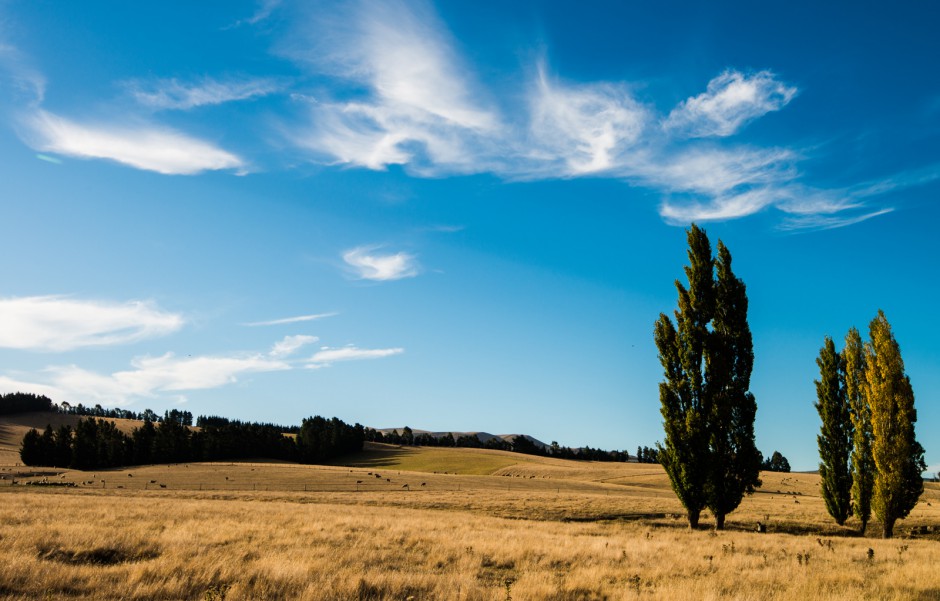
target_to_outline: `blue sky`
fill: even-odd
[[[938,7],[931,3],[802,3],[757,8],[753,3],[663,3],[645,6],[619,2],[329,3],[266,0],[222,3],[0,2],[0,220],[0,389],[44,392],[59,401],[211,414],[289,424],[316,413],[372,426],[527,433],[566,445],[633,449],[662,439],[657,386],[662,376],[651,334],[657,315],[676,308],[674,284],[686,262],[684,227],[694,220],[731,249],[736,271],[748,286],[756,359],[751,388],[758,400],[757,443],[765,454],[779,449],[798,470],[816,467],[815,359],[827,333],[840,342],[851,325],[863,330],[881,307],[895,329],[916,394],[918,434],[933,470],[940,467],[940,369],[936,233],[940,184],[940,80],[936,68]]]

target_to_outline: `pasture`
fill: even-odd
[[[883,542],[874,523],[867,537],[858,537],[853,521],[841,529],[828,518],[819,495],[817,475],[763,473],[764,486],[729,517],[726,532],[689,531],[663,471],[657,465],[574,462],[483,450],[407,448],[372,445],[363,453],[332,466],[255,463],[156,465],[93,473],[7,465],[0,468],[0,599],[286,599],[438,600],[830,599],[940,600],[940,531],[940,488],[931,482],[913,515],[899,524],[900,538]],[[769,525],[766,535],[754,531],[758,520]],[[6,437],[6,457],[15,452]]]

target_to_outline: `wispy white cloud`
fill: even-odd
[[[178,358],[170,353],[157,357],[137,357],[130,363],[133,369],[106,374],[97,373],[74,365],[49,367],[45,372],[52,387],[60,392],[70,402],[86,400],[123,404],[135,398],[150,397],[162,392],[172,392],[215,388],[236,382],[245,374],[286,370],[291,366],[285,362],[257,355],[239,357],[209,356]]]
[[[369,349],[362,349],[355,346],[348,346],[339,348],[331,348],[325,347],[311,357],[308,362],[307,368],[316,368],[328,366],[334,362],[373,359],[382,358],[402,354],[405,349],[401,348]]]
[[[315,151],[324,161],[380,169],[397,163],[424,177],[459,172],[488,172],[515,179],[597,176],[613,177],[667,194],[661,210],[665,219],[678,223],[687,218],[730,219],[752,214],[784,197],[777,191],[799,178],[794,166],[801,157],[790,149],[719,145],[696,138],[732,136],[748,122],[788,104],[798,91],[768,70],[747,74],[731,69],[712,79],[704,93],[685,100],[666,117],[638,99],[626,83],[589,82],[569,83],[551,74],[544,62],[536,68],[532,85],[522,91],[525,119],[505,119],[459,58],[455,45],[431,9],[423,4],[390,3],[379,6],[359,4],[338,22],[312,18],[286,53],[318,73],[331,75],[340,89],[344,84],[355,90],[351,100],[329,100],[310,104],[312,127],[293,139],[301,146]]]
[[[382,2],[346,4],[346,12],[327,21],[320,12],[311,17],[287,53],[320,71],[329,73],[352,88],[366,87],[370,92],[366,99],[323,101],[311,106],[312,127],[294,138],[299,145],[343,163],[377,169],[396,164],[405,164],[420,173],[464,172],[480,170],[473,162],[480,158],[478,149],[498,129],[499,119],[480,97],[481,91],[467,75],[470,71],[460,60],[445,29],[423,3]]]
[[[249,17],[245,19],[239,20],[229,27],[237,27],[243,25],[254,25],[269,18],[274,11],[282,4],[282,0],[260,0],[254,13]]]
[[[821,215],[833,223],[851,223],[862,214],[874,216],[883,212],[865,207],[863,191],[817,190],[810,199],[797,199],[795,192],[809,189],[796,166],[807,160],[798,149],[747,146],[732,138],[757,118],[785,108],[800,91],[771,70],[745,72],[731,67],[713,78],[702,92],[664,110],[644,101],[629,82],[565,81],[542,63],[532,70],[531,84],[507,94],[496,94],[484,85],[429,2],[396,0],[378,3],[362,1],[291,7],[293,33],[278,43],[278,51],[307,71],[310,90],[292,90],[301,121],[287,122],[281,128],[288,140],[318,163],[382,170],[398,164],[414,175],[429,177],[488,172],[507,179],[608,177],[661,194],[660,213],[669,223],[734,219],[771,209],[796,217],[793,222],[812,223],[805,215]],[[82,158],[99,158],[165,174],[192,174],[210,170],[246,171],[246,160],[211,143],[153,124],[84,123],[41,110],[46,79],[0,37],[0,66],[29,99],[24,138],[35,150]],[[139,104],[155,110],[185,110],[269,95],[285,86],[276,78],[206,78],[192,81],[174,79],[134,80],[125,84]],[[364,250],[349,263],[363,279],[393,279],[415,275],[412,256],[405,254],[378,256]],[[281,0],[259,0],[252,16],[234,25],[254,25],[271,17]],[[870,197],[897,183],[888,178],[871,184]]]
[[[782,212],[784,216],[778,227],[785,231],[832,229],[852,225],[893,212],[895,208],[888,206],[870,207],[873,198],[929,184],[940,179],[940,165],[929,165],[922,168],[903,172],[876,180],[864,182],[843,188],[817,188],[797,183],[795,175],[788,175],[789,170],[781,168],[777,178],[770,177],[756,186],[735,185],[726,187],[715,187],[707,201],[664,201],[659,212],[669,223],[684,224],[694,221],[724,220],[746,216],[771,207]],[[787,165],[787,157],[781,157],[781,165]],[[732,183],[735,178],[718,178]],[[773,171],[765,168],[764,173],[770,175]]]
[[[779,110],[788,104],[797,93],[797,89],[780,82],[772,72],[764,70],[750,75],[729,69],[709,82],[706,92],[686,100],[674,109],[664,123],[664,127],[674,133],[690,137],[729,136],[735,133],[748,122],[770,112]]]
[[[682,225],[694,222],[701,222],[734,219],[754,214],[773,204],[778,198],[776,189],[764,187],[726,195],[715,197],[704,203],[700,202],[673,203],[665,202],[660,206],[660,214],[667,222]]]
[[[28,57],[12,44],[5,42],[0,30],[0,81],[6,80],[7,88],[13,91],[20,101],[29,106],[37,106],[43,101],[47,85],[46,77],[40,71],[34,67]]]
[[[168,334],[179,330],[185,322],[181,315],[160,310],[150,302],[135,301],[120,303],[80,300],[58,296],[0,298],[0,347],[44,351],[65,351],[83,347],[119,345]]]
[[[710,198],[724,196],[730,191],[747,187],[764,186],[778,187],[792,181],[797,175],[795,164],[799,157],[788,149],[721,148],[708,146],[675,151],[664,155],[647,156],[629,168],[644,185],[670,192],[685,192],[697,194]]]
[[[530,95],[531,124],[530,134],[534,144],[530,152],[533,159],[544,162],[544,168],[562,169],[561,173],[572,175],[583,175],[622,167],[624,152],[638,142],[649,118],[649,111],[632,97],[624,87],[610,84],[584,84],[572,87],[552,82],[542,66],[538,71],[537,81]]]
[[[815,230],[833,229],[853,225],[875,217],[893,212],[894,208],[884,208],[857,215],[835,215],[811,214],[788,217],[779,225],[779,229],[786,231]]]
[[[250,374],[286,371],[301,367],[312,369],[328,367],[335,362],[381,358],[404,353],[403,348],[363,349],[353,346],[338,348],[324,347],[312,356],[301,360],[288,360],[287,357],[306,345],[317,341],[316,336],[288,336],[276,343],[267,354],[249,353],[178,357],[170,352],[157,357],[147,356],[136,357],[131,362],[131,369],[106,373],[85,369],[74,364],[49,366],[31,377],[21,375],[0,375],[0,392],[30,392],[47,395],[56,402],[118,404],[124,404],[140,399],[172,394],[177,401],[185,398],[177,393],[188,391],[214,389],[236,383]]]
[[[247,323],[241,325],[252,327],[272,326],[311,321],[332,317],[339,314],[335,312],[328,312],[330,313],[313,314],[289,317],[272,320]]]
[[[22,123],[27,129],[26,141],[37,150],[88,159],[108,159],[140,169],[167,174],[191,175],[205,171],[231,169],[244,170],[245,164],[240,158],[211,144],[172,130],[148,126],[85,125],[63,118],[40,109]]]
[[[0,376],[0,394],[19,392],[30,393],[40,395],[44,395],[56,402],[64,400],[62,390],[54,386],[5,376]]]
[[[935,163],[916,169],[908,170],[886,177],[872,181],[859,183],[850,189],[852,196],[859,198],[865,198],[889,193],[900,190],[929,184],[940,179],[940,164]]]
[[[140,105],[159,110],[187,110],[203,106],[208,106],[266,96],[277,92],[283,88],[283,83],[271,78],[238,79],[220,80],[206,77],[196,82],[188,83],[182,82],[177,79],[137,80],[128,81],[124,84],[129,93]]]
[[[357,278],[378,281],[395,280],[412,277],[418,275],[418,269],[415,256],[407,253],[401,252],[393,254],[376,254],[377,247],[357,247],[343,253],[343,259],[355,272]]]
[[[317,342],[319,338],[315,336],[305,335],[288,335],[281,340],[274,344],[268,355],[274,358],[279,358],[286,357],[291,355],[304,346]]]

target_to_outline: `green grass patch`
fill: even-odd
[[[367,443],[364,452],[338,459],[336,464],[363,468],[382,468],[392,470],[473,475],[489,475],[506,467],[529,462],[528,456],[505,452],[480,449],[421,447],[401,447],[392,445]]]

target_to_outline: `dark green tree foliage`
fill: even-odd
[[[68,425],[61,425],[54,433],[51,460],[53,466],[65,467],[72,465],[73,459],[72,447],[74,438],[72,428]]]
[[[660,384],[661,412],[664,418],[665,442],[659,453],[659,459],[670,478],[674,491],[686,509],[690,527],[697,528],[700,512],[707,506],[716,517],[716,528],[723,529],[725,516],[738,506],[742,498],[760,484],[761,455],[754,442],[753,426],[756,413],[756,402],[749,389],[753,358],[752,341],[747,319],[748,304],[745,285],[732,271],[730,251],[719,241],[717,261],[712,258],[711,245],[704,230],[694,225],[687,231],[689,264],[685,269],[689,288],[676,281],[679,308],[675,313],[675,325],[667,315],[661,314],[653,332],[666,379]]]
[[[845,393],[842,358],[836,350],[833,340],[827,336],[816,362],[820,372],[820,379],[815,381],[817,400],[815,407],[821,419],[820,433],[817,437],[820,459],[821,493],[829,513],[839,526],[843,525],[851,512],[851,499],[852,476],[849,462],[852,450],[853,430],[849,406]]]
[[[674,313],[678,329],[666,314],[661,314],[655,326],[654,335],[660,361],[665,371],[665,381],[659,384],[661,411],[664,419],[665,441],[659,453],[660,462],[669,476],[674,491],[686,510],[690,528],[697,528],[700,515],[707,502],[705,488],[708,471],[708,447],[707,416],[710,408],[703,386],[704,363],[703,359],[709,323],[714,310],[713,260],[710,243],[704,231],[693,225],[687,233],[689,265],[684,268],[689,284],[688,290],[676,279],[679,309]]]
[[[772,454],[770,458],[766,459],[762,465],[762,470],[776,472],[790,473],[791,467],[786,457],[781,454],[780,452],[775,450]]]
[[[26,465],[68,467],[86,470],[132,465],[260,458],[314,462],[361,450],[365,432],[361,425],[350,426],[335,418],[328,420],[318,417],[303,421],[308,429],[296,442],[275,425],[229,421],[219,426],[207,426],[198,431],[183,425],[187,419],[184,415],[173,416],[168,412],[157,425],[148,420],[128,435],[121,432],[111,421],[95,418],[80,419],[74,431],[66,425],[56,431],[49,427],[41,434],[34,429],[26,433],[21,446],[21,459]]]
[[[283,428],[269,424],[245,423],[235,420],[228,420],[225,424],[214,426],[204,426],[200,432],[192,432],[192,444],[194,449],[206,462],[225,459],[249,459],[255,457],[273,458],[293,461],[297,461],[297,446],[293,439],[284,435]]]
[[[31,393],[13,392],[15,393],[0,394],[0,414],[10,414],[28,412],[50,411],[54,409],[51,399],[42,395],[36,395]]]
[[[182,420],[172,418],[167,411],[162,420],[156,428],[156,435],[154,440],[153,455],[157,458],[159,463],[178,463],[192,460],[199,455],[193,453],[191,442],[191,430],[182,424]]]
[[[747,320],[748,303],[745,284],[733,272],[731,254],[720,240],[718,244],[715,314],[712,322],[713,328],[708,337],[706,364],[706,386],[711,408],[708,427],[710,435],[710,469],[706,489],[708,500],[707,506],[715,516],[717,529],[723,529],[725,516],[737,508],[745,494],[751,494],[760,483],[759,476],[762,457],[755,444],[754,425],[757,407],[755,397],[749,390],[754,358],[752,337]]]
[[[90,418],[80,420],[77,424],[72,438],[71,451],[71,467],[82,470],[86,470],[124,466],[131,463],[133,456],[131,448],[132,440],[124,434],[110,421],[104,419]]]
[[[639,446],[637,449],[637,463],[660,463],[659,452],[656,448],[652,448],[645,446]]]
[[[42,441],[41,436],[36,429],[31,429],[25,434],[21,444],[20,455],[22,462],[26,465],[46,465],[47,463]]]
[[[66,425],[61,426],[58,430],[54,430],[51,425],[47,425],[42,435],[35,428],[27,432],[21,444],[20,456],[24,464],[31,465],[61,467],[69,467],[72,463],[72,455],[71,446],[73,438],[71,428]]]
[[[132,464],[139,465],[145,465],[157,463],[154,459],[154,442],[156,439],[156,428],[151,420],[145,420],[142,426],[134,429],[131,436],[133,452]]]
[[[872,454],[872,444],[873,438],[871,418],[871,410],[863,393],[866,379],[865,368],[864,346],[858,330],[853,327],[848,332],[842,353],[843,381],[853,427],[853,445],[851,459],[852,485],[851,493],[854,516],[860,521],[860,532],[864,534],[872,513],[872,497],[874,485],[875,464]]]
[[[319,463],[341,455],[361,451],[365,438],[364,428],[359,424],[351,426],[334,417],[330,421],[317,415],[303,420],[296,441],[300,463]]]

